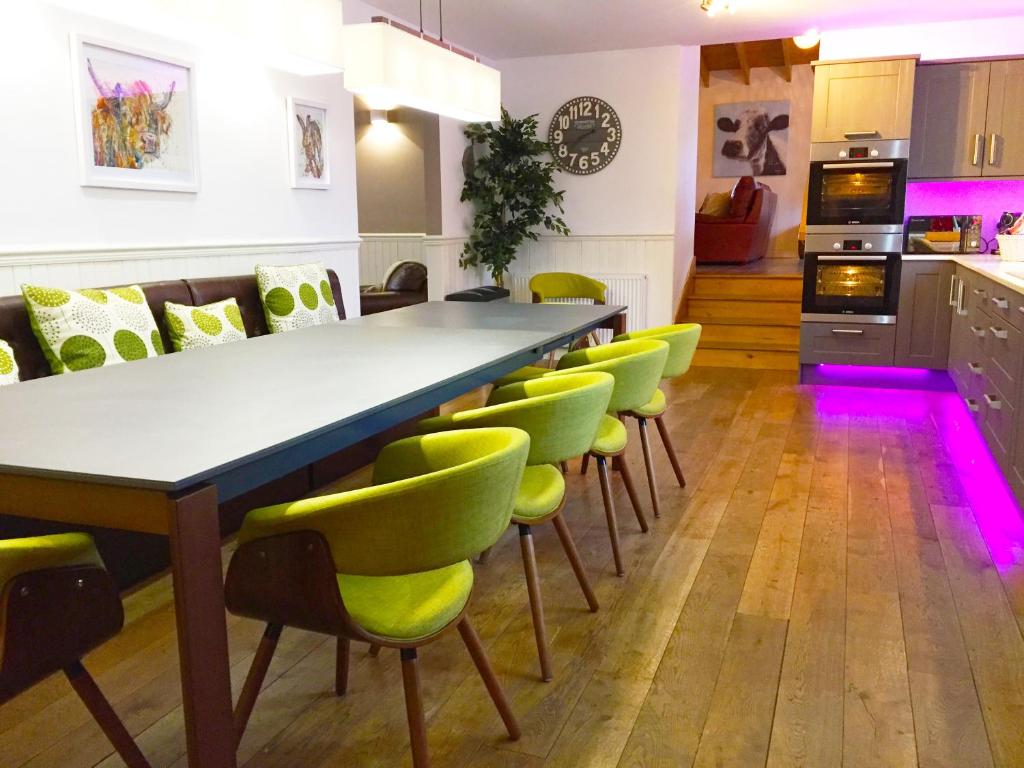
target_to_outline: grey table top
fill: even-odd
[[[479,305],[475,306],[438,303],[210,348],[0,387],[0,473],[65,478],[164,490],[183,489],[260,457],[298,444],[466,376],[542,351],[544,347],[622,311],[619,307],[518,305]]]

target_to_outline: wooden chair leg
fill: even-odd
[[[647,420],[643,418],[638,419],[641,444],[645,463],[646,471],[652,502],[655,519],[661,517],[660,505],[660,499],[656,481],[655,469],[654,464],[647,427]]]
[[[519,739],[521,735],[520,727],[490,663],[480,640],[468,619],[464,617],[458,625],[458,629],[464,643],[504,723],[511,740],[515,741]]]
[[[144,756],[116,713],[91,676],[79,660],[64,668],[64,673],[79,697],[128,768],[151,768],[150,764]]]
[[[618,456],[613,464],[613,468],[619,472],[621,476],[639,525],[643,533],[648,533],[649,527],[632,478],[631,472],[624,456]]]
[[[424,711],[418,670],[416,649],[400,649],[401,663],[411,747],[414,768],[429,768],[429,759]]]
[[[611,490],[606,458],[602,456],[597,457],[598,472],[604,504],[616,571],[617,575],[624,576],[624,571],[620,550],[619,535],[617,522]]]
[[[350,653],[350,640],[347,638],[337,637],[335,692],[337,696],[342,696],[346,694],[348,685]]]
[[[582,457],[580,473],[582,475],[586,475],[589,467],[590,459],[590,454],[588,453]]]
[[[685,478],[672,442],[668,429],[663,420],[663,416],[659,416],[655,418],[655,423],[662,441],[665,448],[678,483],[680,487],[685,487],[686,483]]]
[[[590,611],[595,613],[599,608],[598,601],[587,576],[568,526],[562,515],[558,515],[552,519],[556,532],[588,604]]]
[[[564,461],[560,461],[560,468],[563,475],[568,474],[569,470],[568,462]]]
[[[237,741],[241,742],[243,736],[277,646],[283,627],[280,625],[268,624],[255,654],[234,711],[234,725]]]
[[[486,565],[490,557],[493,547],[493,546],[482,551],[479,555],[477,559],[477,565]]]
[[[381,646],[376,644],[371,643],[368,650],[370,656],[374,658],[378,657],[381,651]]]
[[[518,528],[524,569],[527,586],[532,619],[542,675],[542,679],[546,682],[550,681],[553,677],[544,617],[543,604],[533,539],[532,531],[529,525],[520,524]]]

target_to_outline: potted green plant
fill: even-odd
[[[538,227],[566,236],[571,231],[559,214],[564,214],[563,203],[564,191],[555,189],[552,181],[557,165],[545,156],[550,154],[548,145],[537,138],[537,115],[515,120],[503,107],[499,124],[475,123],[466,126],[465,134],[470,141],[461,200],[473,203],[475,210],[472,231],[460,257],[460,267],[486,266],[498,286],[503,286],[505,274],[525,239],[538,240]]]

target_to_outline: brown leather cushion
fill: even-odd
[[[730,217],[735,218],[745,218],[749,212],[751,208],[755,194],[760,185],[750,176],[744,176],[739,179],[733,189],[730,204]]]
[[[22,296],[0,297],[0,338],[8,342],[13,349],[19,368],[19,374],[22,381],[43,377],[51,374],[50,368],[32,330],[27,310]]]
[[[425,291],[427,280],[427,268],[421,263],[414,261],[404,261],[393,266],[383,286],[383,291],[406,291],[421,292]]]

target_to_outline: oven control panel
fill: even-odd
[[[841,159],[849,159],[853,160],[877,158],[881,155],[878,149],[865,147],[850,147],[846,149],[840,149],[837,156]]]
[[[860,237],[852,238],[834,234],[828,234],[808,233],[805,246],[805,252],[818,254],[829,253],[846,253],[850,254],[871,253],[901,253],[902,247],[902,236],[898,234],[866,234]]]

